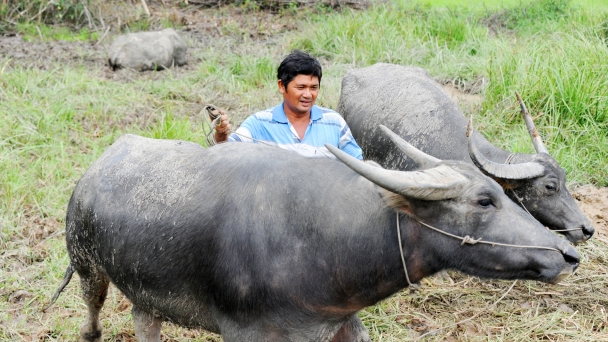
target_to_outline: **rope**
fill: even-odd
[[[222,124],[220,120],[221,116],[221,112],[219,108],[211,104],[207,104],[201,112],[207,111],[207,114],[203,113],[203,121],[202,128],[204,135],[205,133],[206,140],[209,146],[213,146],[217,144],[214,134],[214,130],[212,128],[208,133],[205,123],[207,123],[210,128],[214,126],[216,127]]]
[[[508,244],[486,241],[482,240],[482,238],[476,239],[468,235],[464,236],[464,237],[449,233],[422,222],[414,217],[413,219],[422,225],[430,229],[445,235],[456,239],[461,240],[460,246],[464,246],[466,244],[472,245],[479,244],[487,244],[493,246],[500,246],[516,248],[539,249],[556,251],[562,254],[562,251],[558,249],[550,247],[541,246],[525,245],[518,245]],[[402,243],[400,231],[400,227],[399,212],[396,212],[396,223],[401,259],[404,270],[405,275],[408,285],[411,286],[412,284],[409,277],[404,256]]]
[[[505,164],[510,164],[512,160],[515,155],[514,153],[511,153],[506,159],[504,163]]]
[[[569,229],[553,230],[552,228],[552,231],[557,232],[563,232],[572,231],[579,230],[583,230],[582,226],[581,228],[573,228]]]
[[[513,189],[509,188],[508,190],[512,191],[511,192],[517,200],[522,208],[530,215],[533,216],[527,209],[523,203],[521,198],[517,195]]]
[[[529,214],[531,215],[523,203],[521,198],[517,195],[513,189],[509,188],[508,190],[510,190],[517,200],[522,208]],[[553,230],[551,231],[558,232],[563,232],[579,230],[583,230],[582,226],[581,228],[576,228],[557,230]],[[516,154],[512,153],[506,159],[504,163],[505,164],[510,164],[512,160],[515,155]]]
[[[207,132],[205,124],[206,123],[211,127],[217,127],[221,125],[220,117],[221,119],[221,112],[219,108],[211,104],[207,104],[203,109],[207,111],[207,115],[203,114],[204,122],[202,126],[203,131],[206,137],[209,146],[213,146],[217,144],[214,133],[212,128],[210,132]],[[239,133],[232,129],[230,129],[229,132],[238,136],[246,139],[250,139],[255,142],[278,148],[280,148],[274,144],[271,144],[266,141],[243,135]],[[213,112],[217,110],[217,114]]]
[[[468,235],[463,237],[459,236],[446,232],[415,219],[419,223],[428,228],[438,232],[445,235],[461,240],[461,246],[465,244],[472,244],[470,245],[479,244],[485,244],[493,246],[500,246],[517,248],[540,249],[549,250],[553,250],[562,253],[560,250],[552,247],[539,246],[527,245],[519,245],[507,244],[482,240],[482,238],[476,240],[468,236]]]
[[[529,214],[532,216],[533,216],[527,209],[523,203],[521,198],[517,195],[513,189],[507,189],[510,190],[517,200],[522,208]],[[583,230],[582,226],[578,228],[565,229],[557,230],[553,230],[551,231],[558,232],[565,232],[570,231]]]
[[[399,214],[398,211],[396,216],[397,222],[397,232],[398,236],[401,259],[404,270],[405,275],[408,285],[408,286],[412,286],[412,284],[409,278],[405,261],[404,256],[400,230]]]

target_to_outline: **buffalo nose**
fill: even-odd
[[[565,261],[573,267],[573,272],[579,265],[580,261],[580,257],[577,251],[571,246],[568,246],[562,250],[563,258],[564,256]]]
[[[584,235],[585,240],[587,240],[590,238],[591,238],[595,231],[592,225],[587,224],[589,225],[583,225],[582,227],[582,231]]]

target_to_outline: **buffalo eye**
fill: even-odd
[[[556,190],[556,186],[553,184],[549,184],[545,185],[545,188],[549,191],[554,191]]]
[[[493,203],[491,199],[487,198],[485,198],[478,201],[478,205],[482,207],[483,208],[487,208],[494,204]]]

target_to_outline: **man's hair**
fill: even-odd
[[[293,50],[281,63],[278,68],[277,76],[285,88],[287,88],[288,83],[292,81],[297,75],[310,75],[318,77],[319,83],[320,84],[322,76],[322,68],[318,60],[311,56],[307,53],[299,50]]]

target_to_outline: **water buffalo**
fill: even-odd
[[[136,337],[140,341],[159,341],[162,320],[223,334],[224,341],[370,341],[369,337],[356,312],[441,269],[452,268],[483,277],[510,279],[519,278],[556,282],[578,267],[579,255],[567,241],[554,235],[506,197],[498,184],[467,163],[438,161],[428,170],[410,172],[394,171],[354,159],[329,145],[328,149],[345,163],[332,159],[309,159],[291,152],[259,144],[225,143],[206,149],[192,143],[126,135],[120,138],[89,168],[77,184],[66,211],[66,241],[71,264],[53,302],[75,271],[79,274],[88,316],[81,328],[81,341],[102,341],[99,314],[111,281],[132,301]],[[481,238],[485,241],[530,246],[526,248],[485,244],[468,245]],[[428,228],[424,224],[464,238],[454,238]],[[413,159],[426,157],[413,150]],[[401,141],[403,150],[412,147]]]
[[[534,132],[533,142],[537,150],[537,154],[510,153],[494,146],[478,133],[472,134],[470,154],[466,133],[467,121],[459,108],[429,76],[424,69],[381,63],[372,66],[349,71],[343,79],[338,111],[342,113],[364,154],[364,158],[375,161],[387,169],[410,170],[417,168],[411,161],[406,159],[378,128],[378,124],[383,124],[420,150],[439,159],[459,160],[479,165],[482,171],[494,178],[505,190],[506,194],[543,224],[562,233],[572,242],[585,241],[593,235],[594,229],[590,222],[577,205],[567,189],[565,172],[547,152],[530,119],[528,129]],[[521,173],[512,173],[511,164],[528,165],[528,171]]]

